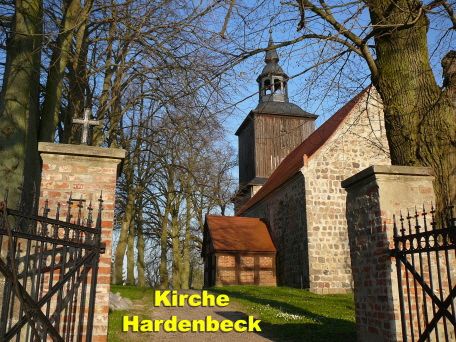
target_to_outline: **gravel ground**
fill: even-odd
[[[162,306],[158,307],[144,305],[141,301],[134,301],[134,309],[129,316],[136,315],[141,315],[140,319],[147,319],[154,320],[161,319],[166,320],[173,316],[177,316],[178,321],[183,319],[190,320],[204,319],[209,316],[218,321],[227,320],[236,321],[241,319],[247,320],[248,316],[240,310],[234,302],[224,307],[220,307],[216,306],[212,307],[192,307],[187,305],[183,307],[166,307]],[[208,341],[215,342],[232,342],[236,341],[243,342],[257,342],[274,341],[274,339],[268,337],[262,332],[235,332],[237,331],[223,332],[219,331],[215,332],[167,332],[162,331],[158,332],[129,332],[127,341],[137,342],[148,341],[180,341],[184,342],[191,341],[198,341],[204,342]],[[192,290],[179,290],[178,294],[200,294],[200,291]]]

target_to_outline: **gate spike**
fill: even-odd
[[[79,200],[77,207],[78,206],[79,210],[78,208],[78,213],[77,224],[79,225],[81,224],[82,212],[83,207],[82,200],[83,202],[82,197],[82,193]]]
[[[66,218],[66,222],[70,222],[72,216],[71,213],[71,208],[73,203],[72,200],[72,192],[70,192],[70,194],[69,198],[67,202],[68,206],[67,216]]]
[[[429,231],[428,230],[427,221],[427,216],[428,214],[425,209],[424,204],[423,205],[423,214],[422,212],[423,219],[423,223],[425,232]]]
[[[102,208],[102,203],[104,202],[102,198],[102,192],[101,190],[100,197],[98,200],[99,203],[98,212],[96,226],[96,230],[97,228],[98,232],[97,234],[101,234],[101,228],[102,214],[103,206]],[[96,238],[99,239],[99,238],[100,237]]]
[[[101,191],[99,199],[98,198],[99,204],[99,208],[101,209],[102,208],[102,204],[104,201],[102,195],[102,191]]]
[[[87,206],[88,212],[87,227],[90,228],[92,227],[92,213],[93,209],[92,205],[92,201],[91,199],[88,208]]]
[[[58,201],[57,205],[56,220],[59,220],[60,212],[61,203],[59,202]]]
[[[417,211],[417,207],[415,205],[415,216],[414,214],[415,220],[415,225],[416,233],[419,233],[421,226],[420,228],[419,221],[419,216]]]
[[[48,214],[50,211],[48,204],[49,200],[47,198],[45,201],[44,211],[43,209],[43,215],[44,217],[48,217]]]
[[[400,232],[401,230],[401,235],[403,236],[405,235],[404,220],[405,220],[402,213],[402,210],[400,210],[400,215],[401,227]]]

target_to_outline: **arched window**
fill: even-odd
[[[281,93],[282,91],[282,84],[280,80],[281,79],[274,79],[274,92]]]
[[[266,79],[264,82],[264,88],[265,94],[270,94],[272,93],[271,88],[271,83],[270,79]]]

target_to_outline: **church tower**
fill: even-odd
[[[258,191],[272,173],[286,156],[309,136],[315,129],[315,120],[317,116],[306,112],[296,105],[288,101],[288,77],[278,63],[279,59],[276,49],[271,48],[274,44],[271,31],[268,47],[269,47],[264,60],[266,64],[257,80],[259,87],[259,102],[256,108],[250,112],[235,133],[238,137],[239,151],[239,178],[240,188],[236,202],[236,211]]]

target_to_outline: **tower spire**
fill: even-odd
[[[267,63],[274,62],[272,63],[277,63],[279,60],[277,52],[275,48],[273,49],[269,49],[266,51],[265,62]],[[274,43],[272,35],[272,31],[271,29],[269,30],[270,36],[268,44],[268,48],[274,46]]]
[[[269,30],[270,36],[268,44],[268,49],[266,52],[264,62],[265,60],[266,65],[260,75],[258,76],[257,81],[259,85],[259,103],[266,102],[289,102],[288,97],[287,81],[288,77],[278,63],[279,59],[276,48],[270,48],[274,46],[274,41],[272,35],[272,30]]]

